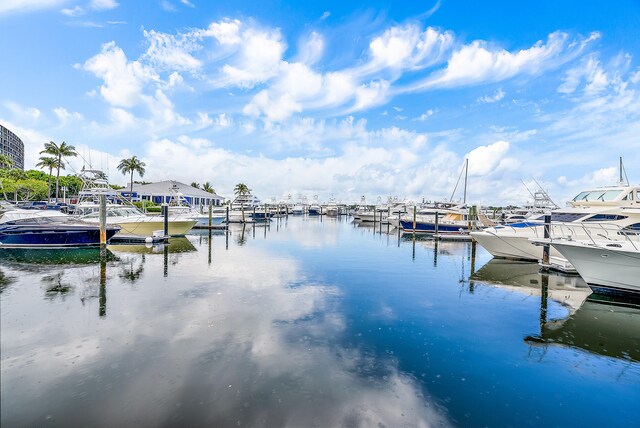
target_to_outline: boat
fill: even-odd
[[[5,212],[0,219],[0,248],[60,248],[100,246],[100,226],[78,220],[66,214],[56,211],[23,210],[18,209]],[[122,229],[116,225],[106,225],[106,237],[107,241]]]
[[[571,263],[578,273],[589,285],[594,292],[603,293],[635,295],[640,298],[640,239],[633,240],[628,235],[626,240],[622,241],[602,240],[580,241],[565,239],[552,239],[549,244],[559,252]]]
[[[591,230],[602,229],[602,233],[612,227],[616,230],[627,228],[631,229],[639,227],[640,221],[640,186],[613,186],[593,189],[581,192],[570,202],[570,207],[557,209],[551,212],[550,238],[571,235],[575,239],[583,239],[588,237],[584,224]],[[544,238],[544,215],[537,215],[522,222],[505,225],[498,225],[479,231],[471,232],[471,237],[475,240],[495,257],[537,261],[542,259],[542,247],[530,240]],[[564,270],[574,269],[556,249],[552,247],[550,255],[551,264],[555,267]],[[622,237],[614,234],[611,238],[614,239]]]
[[[151,236],[158,231],[164,231],[164,218],[158,215],[154,216],[147,215],[140,211],[136,206],[129,203],[109,187],[106,175],[101,170],[83,170],[80,177],[83,181],[83,187],[79,194],[78,201],[72,214],[78,219],[95,224],[99,222],[100,197],[104,196],[107,201],[106,208],[106,221],[108,225],[117,225],[121,227],[121,234],[143,236]],[[196,223],[193,219],[169,215],[168,220],[168,236],[182,236],[191,230]]]
[[[400,218],[400,225],[404,232],[411,233],[423,233],[445,235],[468,235],[470,231],[474,230],[482,226],[478,219],[473,207],[470,208],[465,205],[448,208],[433,208],[429,214],[415,215],[415,228],[412,216],[404,216]]]

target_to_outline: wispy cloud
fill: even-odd
[[[0,15],[5,14],[30,12],[39,10],[52,9],[59,7],[70,1],[68,0],[4,0],[0,2]]]
[[[479,103],[494,103],[503,99],[505,95],[505,93],[501,88],[496,91],[495,91],[493,95],[486,95],[478,98],[477,101]]]

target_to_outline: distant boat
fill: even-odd
[[[56,248],[100,246],[100,225],[79,221],[68,215],[55,211],[21,210],[6,211],[0,218],[0,248]],[[106,229],[106,239],[108,240],[120,230],[120,226],[108,225]]]

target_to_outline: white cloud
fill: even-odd
[[[17,103],[11,101],[7,101],[2,104],[12,113],[12,115],[19,121],[25,120],[30,122],[37,121],[41,116],[41,112],[38,108],[32,107],[25,107]]]
[[[500,88],[492,95],[486,95],[478,98],[476,102],[483,103],[494,103],[504,98],[505,94],[505,92]]]
[[[109,10],[113,9],[118,7],[120,5],[114,0],[91,0],[90,5],[91,8],[98,11]]]
[[[175,6],[170,2],[167,0],[162,0],[160,4],[161,4],[162,9],[168,12],[174,12],[177,10]]]
[[[72,8],[62,8],[60,12],[66,16],[75,17],[81,16],[85,14],[85,10],[81,7],[77,5]]]
[[[83,114],[76,112],[71,112],[67,111],[64,107],[58,107],[53,109],[54,113],[60,121],[62,125],[65,125],[68,121],[73,120],[80,120],[84,119]]]
[[[477,147],[468,153],[467,157],[469,160],[469,175],[474,176],[484,176],[492,173],[499,169],[500,166],[509,167],[512,165],[512,161],[507,159],[506,156],[509,150],[510,146],[509,142],[505,141],[499,141],[490,145]],[[503,163],[506,159],[508,164]]]
[[[188,0],[180,0],[183,5],[184,3],[184,5],[192,8],[196,7]]]
[[[584,84],[584,92],[592,94],[603,91],[609,84],[609,80],[599,61],[593,55],[583,59],[578,67],[573,68],[568,71],[563,79],[563,83],[558,88],[558,92],[568,94],[574,93],[583,82]]]
[[[239,51],[231,64],[225,64],[221,70],[223,75],[222,84],[226,86],[238,86],[244,88],[251,88],[274,77],[278,74],[281,62],[286,46],[282,39],[279,30],[263,31],[249,29],[242,33],[242,43]]]
[[[588,38],[570,42],[568,34],[560,32],[556,32],[549,35],[545,44],[541,40],[528,49],[523,49],[513,53],[503,49],[494,49],[483,41],[475,41],[456,50],[449,60],[446,68],[416,84],[410,86],[409,90],[464,86],[469,85],[488,82],[495,82],[507,79],[519,74],[535,74],[547,69],[556,67],[576,57],[590,42],[599,38],[599,33],[592,33]]]
[[[419,121],[423,121],[434,115],[437,111],[438,110],[430,109],[418,117],[412,120]]]
[[[51,9],[69,2],[69,0],[4,0],[0,2],[0,14],[18,13],[22,13],[45,9]]]
[[[222,45],[238,45],[242,42],[241,31],[242,23],[236,19],[233,20],[225,19],[218,22],[211,23],[207,29],[201,32],[203,36],[213,37]]]
[[[191,55],[191,53],[201,48],[194,33],[179,34],[176,36],[151,30],[146,32],[146,29],[143,33],[149,45],[146,52],[142,55],[142,59],[146,60],[157,68],[167,70],[188,71],[194,73],[198,71],[202,66],[202,62]]]
[[[104,81],[100,88],[100,93],[110,105],[122,107],[131,107],[142,101],[142,93],[146,83],[160,79],[154,70],[138,61],[129,62],[123,50],[112,41],[103,45],[101,52],[88,60],[82,65],[83,69],[93,73]]]

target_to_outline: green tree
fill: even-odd
[[[12,158],[8,156],[1,154],[0,155],[0,168],[9,169],[10,169],[14,166],[14,162]]]
[[[235,186],[234,191],[235,195],[238,196],[243,196],[249,194],[251,191],[246,184],[242,183],[240,183]],[[244,202],[241,203],[242,215],[242,219],[243,223],[245,223]]]
[[[128,171],[130,174],[130,200],[132,200],[133,194],[133,175],[135,171],[142,177],[144,176],[146,164],[139,159],[135,155],[131,158],[127,159],[122,159],[117,167],[125,176]]]
[[[214,189],[208,181],[203,184],[202,189],[203,190],[209,193],[215,193],[215,191]]]
[[[68,145],[64,142],[58,145],[52,141],[45,144],[45,149],[39,153],[42,154],[47,154],[51,155],[56,158],[58,163],[57,167],[56,184],[56,202],[58,201],[59,191],[59,179],[60,169],[65,169],[65,165],[63,161],[63,157],[72,157],[77,156],[74,145]]]
[[[50,197],[51,193],[51,186],[52,172],[53,168],[58,168],[58,162],[56,158],[44,156],[40,158],[40,162],[36,163],[36,167],[41,168],[48,168],[49,170],[48,182],[47,201]]]
[[[200,189],[200,187],[199,183],[195,182],[192,182],[190,185],[190,186],[195,188]]]

